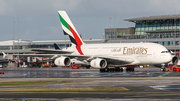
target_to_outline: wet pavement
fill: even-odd
[[[92,78],[101,77],[158,77],[166,75],[170,73],[172,72],[161,72],[159,68],[147,68],[141,69],[137,68],[136,67],[135,72],[125,72],[127,71],[121,72],[116,72],[100,73],[98,69],[78,69],[54,68],[0,68],[1,73],[2,72],[5,72],[5,74],[1,75],[0,74],[0,78],[81,78],[88,77],[86,78],[94,77]]]
[[[171,72],[167,71],[165,72],[161,72],[159,68],[146,68],[142,69],[138,68],[135,69],[135,72],[116,72],[100,73],[98,69],[76,69],[54,68],[0,68],[0,71],[5,72],[5,74],[1,74],[0,77],[1,82],[18,81],[74,81],[73,83],[59,84],[38,85],[24,86],[6,86],[0,87],[0,89],[19,88],[36,88],[63,87],[96,87],[107,86],[120,87],[124,87],[132,90],[128,92],[39,92],[32,92],[26,93],[28,92],[0,92],[0,98],[5,97],[12,97],[19,98],[25,96],[30,98],[34,97],[35,98],[58,98],[58,100],[61,98],[65,99],[70,98],[82,98],[83,100],[82,101],[86,100],[89,98],[94,98],[88,101],[92,101],[98,98],[100,98],[105,101],[107,100],[107,97],[112,101],[116,98],[121,98],[121,100],[128,101],[134,101],[134,97],[139,99],[137,100],[143,100],[140,98],[147,98],[147,100],[151,98],[159,99],[159,98],[163,101],[169,101],[168,97],[169,98],[175,101],[180,98],[180,80],[179,75],[180,77],[180,72]],[[129,98],[133,98],[133,99],[129,99]]]

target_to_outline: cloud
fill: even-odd
[[[149,16],[166,15],[177,14],[179,14],[180,12],[179,0],[0,0],[0,11],[1,33],[6,33],[1,40],[5,40],[7,38],[11,35],[13,31],[12,24],[13,18],[19,18],[20,24],[20,38],[29,39],[41,40],[50,39],[64,39],[60,23],[59,17],[57,11],[60,10],[65,10],[70,17],[79,34],[85,35],[86,38],[103,38],[104,27],[110,27],[110,22],[109,18],[111,12],[111,17],[116,17],[115,26],[121,28],[129,27],[133,27],[133,23],[122,20],[130,18]],[[111,26],[114,26],[114,20],[111,21]]]
[[[6,10],[5,8],[7,8],[7,4],[6,4],[5,0],[1,0],[0,3],[0,14],[3,15],[5,14]]]
[[[53,0],[52,3],[53,8],[57,10],[64,10],[73,11],[78,8],[81,4],[81,2],[85,1],[83,0]]]
[[[69,13],[75,16],[77,16],[81,14],[81,16],[103,16],[107,15],[111,13],[115,13],[119,15],[125,15],[144,14],[148,14],[148,13],[152,14],[157,13],[155,14],[162,13],[162,12],[166,14],[171,13],[175,11],[180,12],[180,11],[176,11],[180,9],[179,3],[179,0],[1,0],[0,3],[0,15],[21,15],[25,16],[44,15],[56,15],[58,10],[65,10]]]
[[[176,12],[180,13],[180,6],[179,5],[180,1],[178,0],[150,0],[151,2],[150,1],[151,5],[150,3],[151,7],[151,11],[155,13],[159,13],[158,12],[161,14],[175,14],[175,12]]]
[[[84,0],[1,0],[0,3],[0,15],[12,15],[25,16],[42,15],[47,15],[52,14],[58,10],[62,10],[65,9],[63,10],[73,11],[73,9],[78,8],[79,4]]]

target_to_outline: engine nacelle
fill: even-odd
[[[176,65],[177,64],[179,60],[178,56],[174,56],[172,59],[172,61],[171,61],[173,65]]]
[[[93,59],[90,63],[91,67],[96,68],[105,68],[107,65],[107,61],[104,59],[96,58],[98,59]]]
[[[56,64],[54,65],[61,66],[69,66],[71,63],[71,59],[68,57],[58,57],[60,58],[56,58],[54,62]]]

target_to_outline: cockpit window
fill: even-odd
[[[160,53],[170,53],[167,51],[163,51]]]

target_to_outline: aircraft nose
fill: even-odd
[[[169,53],[165,53],[167,54],[163,54],[163,58],[160,59],[162,60],[158,60],[164,63],[170,63],[168,62],[172,61],[173,56]]]
[[[166,58],[168,62],[172,61],[173,56],[169,53],[170,54],[167,54]]]

